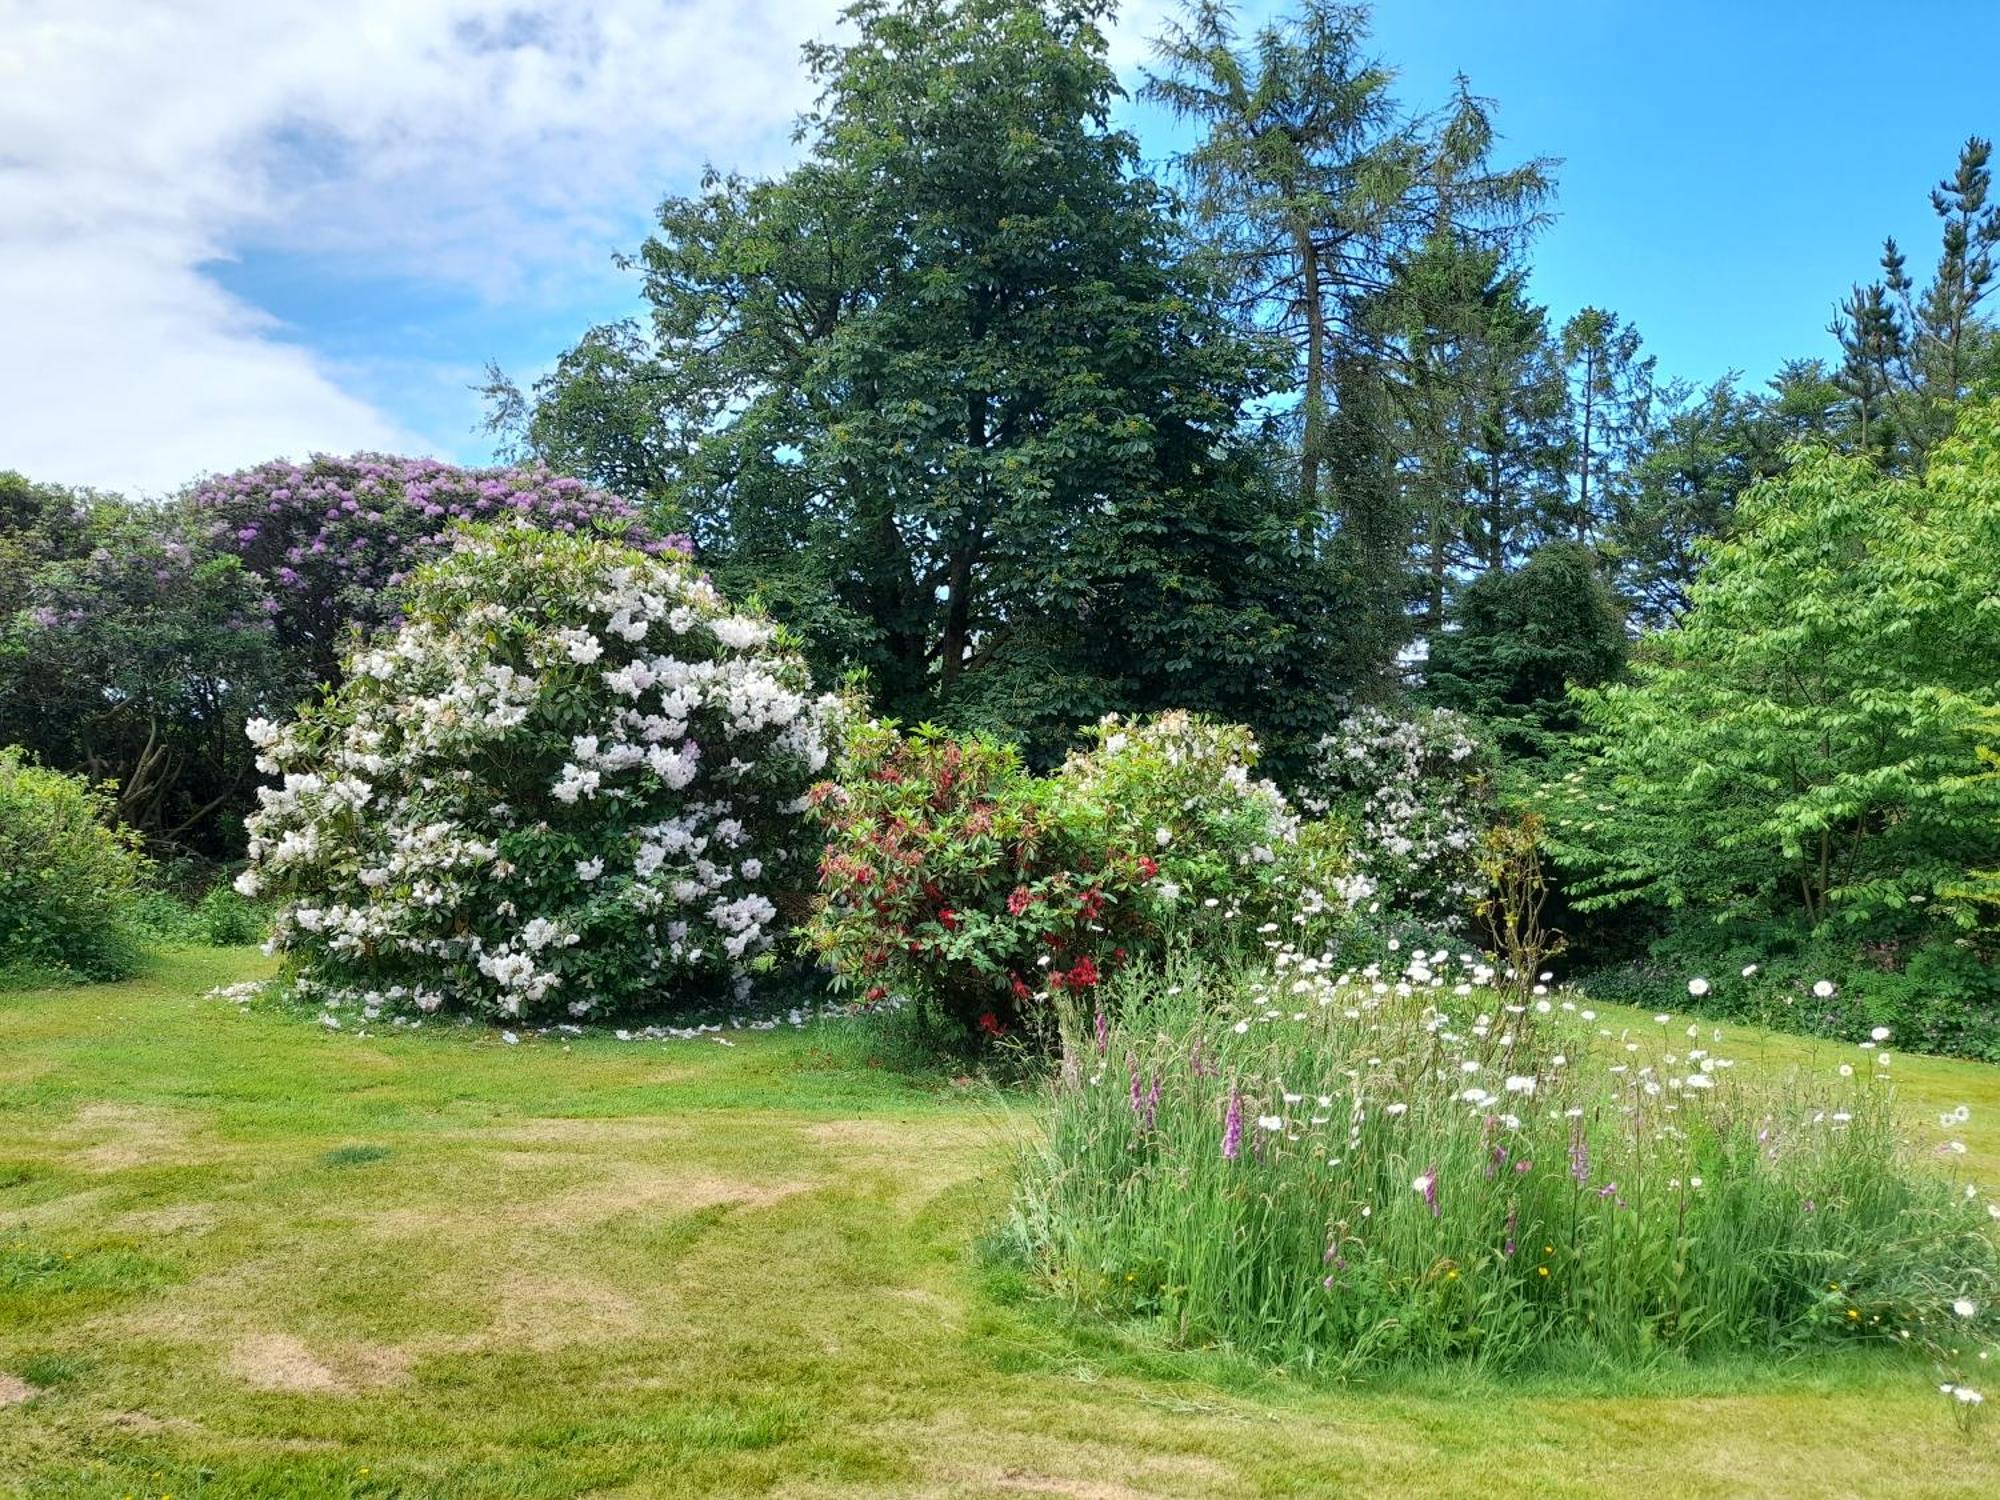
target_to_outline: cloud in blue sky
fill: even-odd
[[[357,347],[329,357],[214,273],[216,263],[263,256],[337,283],[369,278],[425,287],[441,301],[500,309],[558,295],[567,277],[601,275],[609,246],[627,243],[634,214],[709,158],[760,166],[780,155],[806,87],[796,62],[799,41],[830,26],[828,0],[557,0],[530,6],[498,0],[177,0],[0,0],[0,465],[55,479],[157,492],[203,471],[311,449],[439,447],[368,396],[370,351]],[[479,347],[440,352],[443,374],[403,371],[403,379],[448,379],[487,352]],[[309,307],[313,288],[293,285],[291,303]]]
[[[487,357],[544,362],[591,317],[627,311],[631,289],[611,276],[610,252],[634,245],[661,194],[690,186],[703,163],[769,171],[791,155],[790,124],[810,93],[797,56],[802,41],[834,31],[835,0],[0,0],[0,465],[45,478],[156,494],[203,472],[317,450],[475,451],[468,386]],[[1119,62],[1133,63],[1165,0],[1130,5],[1116,42]]]

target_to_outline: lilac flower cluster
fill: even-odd
[[[277,601],[279,635],[327,676],[336,662],[343,633],[350,623],[372,628],[395,617],[396,588],[414,568],[446,552],[452,527],[461,523],[512,520],[565,533],[603,529],[645,552],[692,552],[686,537],[653,538],[633,503],[538,465],[497,469],[466,469],[428,459],[359,454],[350,457],[316,456],[305,465],[280,460],[198,482],[183,499],[192,532],[209,546],[241,557],[247,568],[265,580]]]

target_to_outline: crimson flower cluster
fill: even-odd
[[[990,1035],[1002,1035],[1043,996],[1095,989],[1114,969],[1158,937],[1149,903],[1137,898],[1160,871],[1152,856],[1105,846],[1102,820],[1076,816],[1055,787],[1026,773],[1013,749],[980,739],[957,741],[923,731],[904,739],[888,726],[869,726],[854,736],[843,781],[817,786],[809,800],[828,840],[820,865],[819,901],[807,936],[868,999],[895,994],[921,996]]]

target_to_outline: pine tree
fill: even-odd
[[[1442,625],[1448,592],[1463,577],[1513,565],[1533,546],[1561,488],[1563,460],[1563,391],[1561,370],[1551,351],[1544,310],[1527,301],[1523,273],[1503,267],[1499,252],[1436,236],[1398,266],[1378,317],[1388,351],[1384,366],[1399,424],[1400,472],[1413,522],[1421,621],[1427,631]]]
[[[1570,473],[1572,482],[1553,531],[1587,543],[1599,536],[1626,500],[1631,469],[1643,447],[1655,391],[1655,358],[1641,354],[1641,336],[1614,313],[1586,306],[1564,325],[1559,341],[1568,384]]]
[[[1833,381],[1845,397],[1856,450],[1888,456],[1896,447],[1895,427],[1888,411],[1891,398],[1898,387],[1898,371],[1905,367],[1907,355],[1903,324],[1884,284],[1854,287],[1829,329],[1840,342],[1844,360]],[[1892,285],[1908,285],[1901,279],[1901,259],[1891,242],[1884,256]]]
[[[1337,363],[1361,351],[1378,353],[1366,314],[1391,283],[1394,259],[1435,235],[1490,248],[1514,243],[1549,190],[1549,162],[1495,169],[1490,104],[1472,94],[1461,77],[1453,102],[1435,117],[1406,118],[1390,94],[1391,72],[1365,56],[1366,8],[1327,0],[1302,0],[1296,12],[1242,37],[1229,7],[1218,0],[1195,0],[1158,44],[1164,72],[1150,78],[1144,93],[1202,128],[1203,136],[1180,160],[1203,234],[1219,265],[1236,286],[1244,316],[1287,337],[1295,350],[1297,477],[1302,510],[1321,507]]]

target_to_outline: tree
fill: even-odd
[[[1248,317],[1284,335],[1294,349],[1299,508],[1318,513],[1339,358],[1377,348],[1361,311],[1390,285],[1392,258],[1435,236],[1490,250],[1514,243],[1549,190],[1549,162],[1538,160],[1505,170],[1493,167],[1491,107],[1460,78],[1453,101],[1436,116],[1405,118],[1390,92],[1394,74],[1365,56],[1367,11],[1331,0],[1303,0],[1296,12],[1243,37],[1227,4],[1195,0],[1157,45],[1163,71],[1148,80],[1144,93],[1202,128],[1202,138],[1180,160],[1204,236]]]
[[[1649,625],[1669,624],[1685,610],[1689,590],[1699,570],[1703,540],[1725,532],[1740,496],[1752,483],[1783,469],[1784,430],[1770,400],[1740,393],[1729,376],[1698,393],[1663,392],[1664,415],[1659,413],[1630,473],[1630,490],[1608,529],[1607,548],[1615,559],[1617,579],[1639,621]]]
[[[1342,680],[1355,686],[1363,697],[1380,696],[1392,690],[1401,656],[1411,639],[1409,549],[1414,520],[1398,467],[1397,429],[1389,390],[1380,364],[1353,352],[1341,355],[1333,369],[1339,400],[1328,422],[1325,451],[1329,488],[1341,518],[1330,544],[1336,591],[1345,605]]]
[[[1537,549],[1519,569],[1487,571],[1468,584],[1454,605],[1450,628],[1432,637],[1424,681],[1431,699],[1487,722],[1489,737],[1511,754],[1533,756],[1548,749],[1550,735],[1572,733],[1577,726],[1575,707],[1567,695],[1570,687],[1595,688],[1619,678],[1628,654],[1624,609],[1605,579],[1599,557],[1579,543],[1556,539]]]
[[[1941,225],[1939,259],[1929,282],[1920,291],[1894,238],[1885,239],[1879,281],[1852,289],[1830,327],[1842,346],[1843,363],[1837,380],[1847,400],[1852,443],[1890,467],[1919,468],[1930,451],[1950,432],[1957,407],[2000,374],[2000,333],[1981,309],[1995,284],[1994,248],[2000,245],[2000,202],[1991,201],[1991,141],[1971,136],[1962,147],[1954,173],[1931,190],[1930,204]]]
[[[1837,441],[1842,390],[1823,362],[1816,359],[1797,359],[1785,362],[1767,383],[1769,395],[1764,406],[1779,450],[1791,444],[1805,442],[1829,447]]]
[[[638,254],[650,327],[593,331],[516,413],[534,450],[600,477],[626,473],[684,517],[704,560],[732,591],[751,592],[813,642],[822,668],[864,667],[883,707],[904,716],[994,727],[1052,752],[1082,717],[1164,704],[1224,710],[1242,682],[1326,685],[1327,598],[1313,528],[1262,479],[1261,440],[1241,427],[1246,405],[1264,394],[1273,352],[1233,327],[1206,272],[1180,253],[1170,200],[1136,170],[1136,143],[1106,123],[1118,86],[1104,58],[1100,4],[1048,6],[1021,0],[864,0],[847,11],[855,40],[806,50],[821,99],[799,128],[806,159],[772,181],[711,176],[697,195],[664,202],[657,231]]]
[[[1591,541],[1600,535],[1628,498],[1631,471],[1643,446],[1655,393],[1655,358],[1642,355],[1640,334],[1609,311],[1587,306],[1569,319],[1560,333],[1560,347],[1568,388],[1569,448],[1571,485],[1563,509],[1564,531],[1575,541]]]
[[[1895,432],[1888,410],[1895,383],[1895,370],[1907,358],[1902,323],[1883,286],[1854,286],[1829,329],[1841,344],[1842,362],[1832,381],[1848,402],[1848,419],[1857,451],[1888,456],[1895,450]]]
[[[1647,639],[1634,661],[1634,682],[1582,693],[1579,701],[1597,749],[1556,827],[1559,854],[1599,903],[1636,899],[1859,933],[1941,920],[1968,925],[1975,919],[1957,896],[1974,867],[1989,862],[2000,785],[1977,776],[1974,739],[1996,706],[2000,636],[1991,605],[1991,563],[2000,535],[2000,406],[1968,406],[1923,479],[1883,475],[1867,457],[1803,452],[1785,476],[1753,486],[1741,499],[1731,536],[1715,545],[1678,624]]]
[[[60,559],[86,556],[93,545],[93,517],[101,507],[119,503],[115,497],[34,481],[17,472],[0,470],[0,625],[9,620],[26,603],[29,578],[39,566]],[[0,738],[4,738],[4,725],[0,725]]]
[[[221,816],[247,803],[253,771],[242,726],[283,696],[272,622],[275,603],[235,557],[208,554],[165,514],[101,501],[62,523],[83,525],[82,545],[27,572],[20,607],[0,628],[0,730],[54,767],[116,785],[116,816],[155,844],[226,856],[232,843]]]
[[[1443,629],[1448,598],[1461,579],[1517,564],[1546,532],[1561,506],[1565,450],[1563,377],[1546,329],[1545,310],[1527,301],[1524,273],[1504,268],[1499,252],[1435,236],[1397,265],[1376,317],[1396,355],[1384,365],[1398,430],[1399,474],[1411,516],[1421,624],[1427,633]]]

